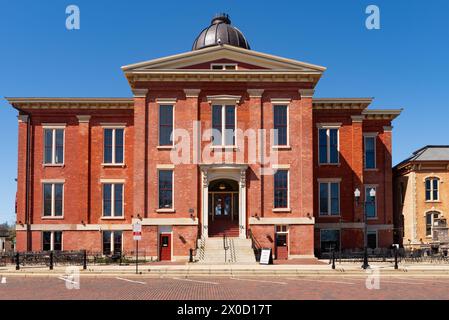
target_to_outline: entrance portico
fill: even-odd
[[[246,171],[249,165],[241,164],[205,164],[200,166],[202,174],[202,226],[201,235],[206,238],[209,237],[209,226],[217,219],[224,225],[238,224],[238,231],[239,238],[246,239]],[[225,191],[215,190],[217,184],[225,186]],[[235,216],[238,210],[238,218]],[[226,185],[228,185],[228,190],[226,190]],[[235,184],[236,188],[231,187]],[[231,183],[226,183],[227,180]]]

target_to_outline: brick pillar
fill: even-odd
[[[26,165],[27,149],[28,123],[29,115],[18,115],[18,164],[17,181],[16,208],[17,218],[17,222],[21,221],[22,223],[26,222]]]
[[[314,189],[313,143],[313,117],[312,102],[314,91],[313,89],[300,89],[299,92],[301,97],[300,110],[301,114],[300,121],[300,136],[301,146],[299,151],[300,153],[300,162],[301,204],[301,213],[304,217],[308,215],[312,218],[314,217],[313,206],[314,202],[312,189]],[[291,135],[290,139],[295,139],[298,137],[292,137]],[[288,124],[293,128],[293,123]],[[313,242],[312,244],[312,252],[313,250]],[[292,134],[291,129],[289,134]]]
[[[247,215],[252,216],[258,215],[260,217],[264,217],[263,194],[263,182],[264,176],[260,174],[261,164],[258,155],[261,150],[259,150],[259,141],[248,141],[246,152],[249,157],[251,153],[249,147],[256,148],[254,156],[256,157],[256,163],[250,164],[249,177],[248,193],[252,194],[248,199],[248,209]],[[249,121],[248,128],[255,129],[253,130],[263,129],[263,118],[262,101],[263,89],[248,89],[249,103]],[[248,159],[248,161],[252,159]]]
[[[364,200],[364,185],[363,174],[364,166],[363,131],[363,123],[364,115],[355,115],[351,116],[352,120],[352,159],[353,179],[353,183],[351,192],[353,193],[356,188],[360,189],[361,194],[360,199],[360,205],[358,206],[354,203],[354,210],[353,214],[352,221],[357,222],[360,218],[360,222],[364,222],[364,214],[363,207],[361,204]],[[353,194],[351,194],[351,198],[353,198]]]
[[[384,223],[389,224],[393,223],[393,201],[392,178],[392,126],[383,126],[383,133],[380,134],[380,138],[384,147],[384,169],[383,167],[384,175]]]
[[[89,115],[77,115],[79,124],[78,137],[77,156],[80,160],[78,163],[78,167],[77,182],[79,199],[78,203],[79,209],[79,218],[77,223],[81,223],[82,220],[85,223],[90,223],[90,174],[90,127],[89,123],[91,116]]]
[[[147,116],[147,98],[148,89],[133,89],[134,101],[134,155],[133,178],[133,204],[134,212],[131,214],[136,218],[138,214],[142,217],[148,217],[147,208],[147,182],[146,184],[147,176]]]
[[[189,176],[189,180],[192,186],[191,188],[185,188],[183,196],[186,196],[182,199],[188,204],[187,212],[194,215],[195,218],[199,216],[199,195],[201,188],[199,182],[199,168],[198,163],[200,162],[201,154],[201,143],[198,139],[202,138],[199,126],[198,128],[199,116],[199,106],[198,97],[201,91],[200,89],[185,89],[184,92],[186,97],[183,105],[177,108],[176,107],[175,128],[182,128],[187,130],[191,141],[191,147],[190,164],[181,165],[184,174]],[[194,212],[190,212],[192,208]]]
[[[27,171],[27,150],[28,128],[29,115],[18,115],[18,163],[17,182],[16,205],[16,218],[17,228],[20,228],[21,232],[17,232],[17,238],[16,247],[18,251],[31,250],[31,240],[29,231],[26,231],[28,221],[27,216],[27,193],[27,183],[26,179]]]

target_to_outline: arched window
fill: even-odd
[[[426,213],[426,218],[425,216],[426,222],[426,235],[427,237],[431,237],[433,234],[433,229],[435,218],[436,220],[439,216],[439,212],[435,211],[431,211]]]
[[[425,183],[425,193],[426,201],[438,201],[439,199],[439,179],[434,177],[430,177],[432,178],[426,178]]]

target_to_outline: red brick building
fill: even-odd
[[[182,260],[202,241],[225,234],[231,238],[249,239],[257,247],[270,247],[277,258],[310,257],[330,248],[363,248],[365,213],[368,218],[368,245],[378,247],[391,245],[393,234],[391,151],[392,121],[401,111],[395,110],[368,110],[371,99],[346,98],[324,99],[314,97],[314,89],[324,71],[324,67],[253,51],[242,33],[231,25],[228,16],[219,16],[196,38],[192,51],[122,67],[133,94],[133,98],[7,98],[11,105],[19,111],[19,126],[17,194],[17,250],[70,250],[83,249],[108,253],[133,250],[132,223],[139,220],[143,226],[140,246],[148,255],[158,259]],[[373,203],[364,207],[354,203],[354,190],[359,188],[362,197],[373,188],[377,191]]]

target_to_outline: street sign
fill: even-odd
[[[141,239],[142,233],[142,226],[140,222],[138,221],[133,224],[133,240],[138,241],[142,240]]]
[[[262,250],[261,248],[260,263],[261,264],[266,264],[266,265],[270,264],[271,258],[271,248],[263,248]]]

